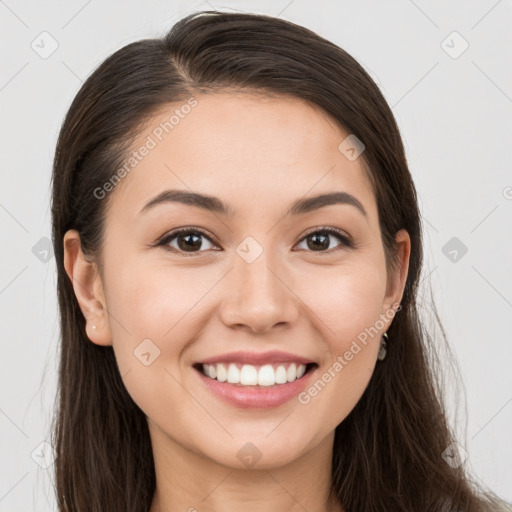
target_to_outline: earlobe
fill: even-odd
[[[79,233],[75,230],[69,230],[64,236],[63,242],[64,252],[64,265],[66,272],[72,283],[75,295],[86,321],[86,333],[89,339],[95,344],[107,346],[112,344],[111,332],[101,278],[96,262],[87,260],[82,250]]]

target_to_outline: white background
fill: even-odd
[[[0,189],[1,260],[0,273],[1,328],[0,391],[1,466],[0,511],[57,510],[51,485],[53,467],[42,469],[31,457],[51,461],[51,451],[39,445],[48,439],[56,382],[58,327],[54,257],[45,263],[31,249],[42,255],[46,237],[50,238],[50,174],[56,139],[64,115],[83,81],[106,56],[128,43],[142,38],[162,36],[180,17],[197,10],[241,10],[279,16],[309,28],[345,49],[356,58],[378,83],[397,118],[406,147],[410,168],[417,186],[424,223],[426,262],[422,284],[421,310],[429,319],[431,287],[451,347],[459,363],[462,380],[459,390],[447,383],[447,392],[453,391],[450,403],[464,410],[467,399],[467,439],[456,437],[469,454],[468,464],[476,477],[506,499],[512,500],[512,402],[512,175],[510,154],[512,129],[512,4],[510,0],[454,1],[304,1],[300,0],[231,2],[209,1],[69,1],[65,2],[0,0],[1,73],[0,77],[2,185]],[[59,43],[56,51],[45,60],[30,46],[41,41],[43,30]],[[441,250],[452,237],[457,237],[469,251],[454,263]],[[464,39],[470,46],[457,59],[449,56],[463,49]]]

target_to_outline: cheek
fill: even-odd
[[[364,265],[360,262],[357,266],[339,268],[328,276],[315,280],[316,286],[310,288],[306,302],[317,316],[316,326],[321,332],[324,343],[325,356],[316,378],[302,396],[299,401],[316,414],[327,419],[327,429],[333,429],[351,412],[363,394],[373,373],[380,342],[382,300],[385,294],[385,269],[379,267],[378,263]]]
[[[141,263],[120,268],[112,273],[109,288],[112,292],[108,297],[113,346],[120,373],[129,395],[147,416],[153,419],[159,418],[163,425],[169,420],[166,413],[162,411],[162,404],[167,404],[174,412],[186,413],[180,409],[188,403],[179,384],[183,378],[179,364],[181,355],[193,333],[194,306],[203,294],[191,288],[179,272],[159,272],[144,267]]]
[[[380,326],[378,322],[382,309],[382,302],[385,295],[385,268],[377,261],[359,262],[334,267],[324,272],[309,272],[310,277],[297,294],[311,311],[310,319],[318,318],[317,325],[328,342],[331,355],[342,353],[349,349],[352,341],[375,325]]]
[[[158,264],[150,267],[139,261],[130,263],[126,261],[109,274],[108,288],[111,292],[107,298],[114,349],[122,376],[132,369],[140,369],[139,355],[149,353],[145,358],[154,361],[151,366],[166,368],[178,377],[181,370],[179,364],[183,352],[194,337],[199,327],[199,319],[209,318],[203,309],[210,304],[205,296],[219,282],[219,276],[210,271],[201,273],[198,269],[184,269],[170,270],[168,266]]]
[[[110,292],[108,296],[109,311],[120,321],[111,323],[113,328],[120,338],[126,337],[127,330],[132,336],[161,338],[191,310],[207,289],[209,281],[205,273],[201,274],[201,280],[197,276],[197,271],[182,269],[172,269],[167,265],[161,263],[150,264],[142,258],[133,258],[125,261],[110,270],[110,278],[107,285]],[[210,276],[213,285],[214,278]]]

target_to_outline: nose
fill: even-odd
[[[300,300],[294,292],[291,274],[285,270],[283,265],[276,263],[275,259],[270,260],[266,255],[268,251],[264,251],[255,261],[248,263],[242,258],[236,257],[233,270],[228,274],[225,285],[227,298],[221,308],[221,318],[226,326],[261,334],[268,332],[273,328],[279,326],[283,327],[291,325],[299,316],[299,306]]]

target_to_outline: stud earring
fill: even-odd
[[[380,348],[379,346],[378,360],[381,361],[386,357],[387,351],[387,344],[386,340],[389,340],[388,334],[384,333],[381,339]]]
[[[92,328],[93,330],[96,329],[96,325],[92,325]]]

